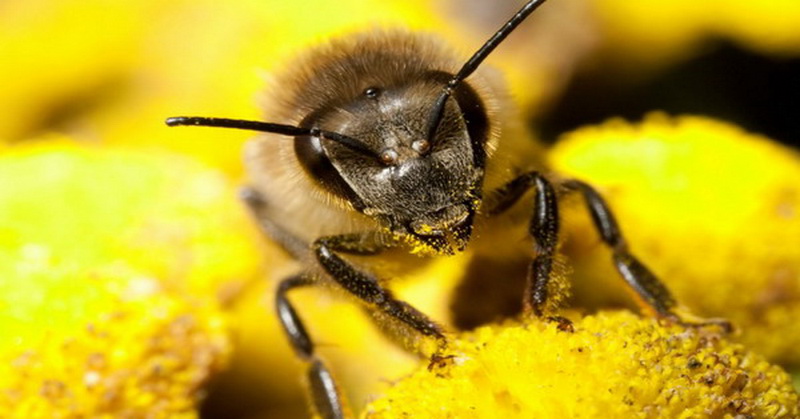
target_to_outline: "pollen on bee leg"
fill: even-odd
[[[544,294],[543,302],[535,307],[524,306],[524,312],[529,317],[537,317],[547,319],[553,318],[556,319],[560,317],[559,310],[570,297],[571,284],[568,276],[571,272],[568,262],[562,254],[557,253],[551,261],[550,274],[546,285],[543,290]],[[525,290],[526,294],[532,290]]]

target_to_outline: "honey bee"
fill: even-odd
[[[346,416],[346,406],[331,374],[317,354],[311,337],[287,294],[295,288],[330,283],[362,301],[365,306],[422,337],[431,338],[443,350],[447,343],[443,327],[409,304],[396,298],[388,288],[382,262],[411,252],[424,257],[455,254],[470,245],[475,254],[494,260],[521,260],[527,269],[526,285],[521,299],[525,312],[542,319],[555,318],[557,300],[550,281],[557,273],[559,237],[559,197],[573,192],[581,195],[603,242],[613,251],[613,262],[626,283],[656,316],[681,321],[674,312],[676,303],[664,285],[630,251],[607,204],[591,186],[578,180],[563,180],[548,171],[542,148],[529,138],[500,80],[480,66],[484,59],[545,0],[530,0],[466,61],[433,36],[401,30],[375,30],[334,40],[305,52],[278,81],[265,107],[270,119],[281,123],[198,117],[176,117],[166,120],[169,126],[194,125],[252,130],[267,133],[247,143],[244,156],[251,184],[244,189],[243,198],[266,235],[309,268],[279,283],[275,306],[280,322],[296,354],[306,362],[313,406],[321,417],[338,418]],[[520,248],[515,236],[527,236],[533,248]]]

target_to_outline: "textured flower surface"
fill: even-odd
[[[771,365],[761,357],[707,330],[662,325],[627,312],[603,312],[576,321],[573,332],[560,331],[555,323],[536,323],[496,325],[483,327],[456,339],[443,361],[429,365],[424,365],[366,408],[363,418],[509,418],[513,417],[576,418],[692,418],[700,417],[731,418],[737,417],[792,418],[800,416],[800,407],[789,376],[779,368]]]

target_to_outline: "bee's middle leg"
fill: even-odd
[[[298,357],[308,364],[307,371],[307,376],[311,398],[316,412],[322,417],[328,419],[342,419],[350,416],[347,406],[338,389],[334,379],[324,363],[315,352],[313,343],[302,321],[287,296],[288,291],[297,288],[315,285],[315,281],[308,277],[300,275],[287,278],[280,283],[277,290],[275,304],[280,324],[291,345]]]
[[[347,404],[338,388],[332,375],[316,352],[314,343],[299,315],[288,297],[289,292],[298,288],[318,285],[316,280],[304,275],[296,275],[281,281],[277,288],[275,296],[275,308],[280,326],[299,359],[306,363],[306,373],[311,401],[317,414],[324,419],[342,419],[350,416]],[[274,241],[297,260],[309,252],[308,244],[284,229],[270,217],[266,210],[267,204],[263,197],[255,190],[247,187],[241,190],[241,197],[258,223],[263,233]]]
[[[534,210],[528,229],[529,233],[534,240],[535,256],[529,265],[523,301],[524,309],[540,317],[544,315],[548,298],[548,285],[552,275],[558,245],[559,233],[559,222],[557,196],[551,183],[538,172],[527,172],[508,183],[492,193],[490,200],[489,215],[496,215],[503,212],[512,206],[531,188],[535,189]]]
[[[630,252],[614,217],[609,207],[597,191],[588,184],[577,180],[568,180],[562,184],[569,190],[576,191],[582,195],[595,227],[603,241],[612,251],[614,264],[620,275],[627,284],[639,297],[646,307],[653,311],[660,317],[688,326],[703,326],[712,325],[720,327],[724,332],[731,332],[734,328],[727,320],[718,318],[707,319],[695,317],[689,319],[683,318],[674,312],[678,304],[666,286],[652,272]]]
[[[645,305],[654,311],[659,317],[670,318],[678,318],[671,310],[677,305],[675,300],[665,285],[641,262],[631,253],[612,212],[605,201],[595,189],[586,183],[574,179],[565,181],[563,184],[568,190],[577,192],[581,194],[596,230],[604,244],[612,250],[614,265],[622,278],[636,293]]]

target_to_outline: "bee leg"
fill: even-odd
[[[277,288],[275,306],[280,324],[297,356],[308,364],[307,375],[311,399],[317,414],[326,419],[338,419],[351,416],[331,374],[323,362],[314,352],[314,345],[307,332],[301,319],[287,297],[288,292],[295,288],[314,285],[314,281],[306,276],[298,275],[283,280]],[[305,242],[289,233],[270,218],[266,211],[267,203],[258,191],[245,186],[240,192],[240,196],[258,222],[264,234],[277,243],[295,259],[299,259],[308,253],[309,245]]]
[[[676,317],[671,310],[677,304],[668,289],[648,268],[629,252],[627,244],[609,207],[596,190],[586,183],[576,180],[569,180],[562,183],[568,190],[577,191],[583,196],[594,225],[604,243],[612,249],[614,265],[624,280],[639,296],[646,305],[662,317]]]
[[[308,254],[309,244],[293,235],[281,227],[270,218],[266,211],[267,203],[261,194],[251,187],[244,187],[239,191],[240,198],[247,206],[257,221],[264,234],[279,245],[290,255],[295,259],[301,259]]]
[[[569,180],[562,183],[568,190],[577,191],[583,196],[594,225],[604,243],[612,249],[614,265],[624,280],[638,295],[644,303],[660,317],[672,320],[687,326],[695,326],[716,325],[727,331],[732,331],[732,325],[724,319],[694,319],[690,321],[683,321],[673,310],[677,305],[675,300],[667,288],[646,266],[630,253],[616,221],[607,204],[595,189],[586,183],[576,180]]]
[[[548,285],[551,275],[558,244],[559,226],[558,205],[555,191],[551,183],[545,178],[537,173],[533,177],[533,182],[535,187],[534,212],[529,225],[529,234],[534,238],[536,255],[529,266],[524,298],[524,306],[538,316],[543,316],[548,296]]]
[[[509,208],[518,201],[529,188],[535,188],[534,212],[529,225],[529,233],[534,240],[535,250],[536,255],[529,266],[523,302],[525,310],[531,312],[540,317],[544,315],[548,296],[548,285],[551,275],[558,245],[559,223],[557,197],[552,184],[538,172],[528,172],[516,178],[492,193],[489,198],[489,205],[488,214],[493,215],[501,213]]]
[[[296,311],[287,297],[287,292],[295,288],[313,285],[314,281],[310,278],[302,275],[298,275],[287,278],[280,283],[277,290],[275,305],[280,323],[290,343],[298,357],[308,364],[307,377],[310,388],[312,401],[317,414],[326,419],[340,419],[349,416],[343,399],[332,376],[320,358],[315,355],[313,343]]]
[[[334,252],[367,254],[375,249],[370,247],[364,248],[353,242],[361,237],[356,235],[324,236],[316,240],[312,246],[315,255],[321,266],[330,277],[339,285],[348,292],[366,303],[372,308],[376,309],[403,323],[423,335],[436,338],[440,342],[444,342],[444,337],[441,327],[408,303],[396,299],[390,291],[381,286],[376,278],[358,270]],[[392,246],[389,242],[383,246]]]

